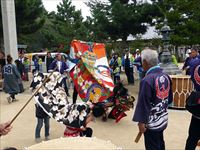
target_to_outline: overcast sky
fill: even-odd
[[[90,11],[88,7],[86,6],[84,2],[86,2],[89,0],[72,0],[72,5],[73,5],[75,6],[77,10],[81,10],[82,12],[83,17],[85,18],[85,17],[90,15]],[[43,3],[45,8],[46,8],[47,11],[57,11],[57,5],[61,2],[63,1],[61,0],[42,0]]]
[[[84,3],[90,0],[72,0],[72,5],[74,5],[75,6],[77,10],[81,10],[82,11],[82,15],[85,19],[87,17],[85,16],[90,16],[90,11],[86,4]],[[46,10],[50,12],[51,11],[57,11],[57,5],[61,2],[63,1],[61,0],[42,0],[43,3]],[[151,26],[145,35],[143,35],[143,38],[151,38],[159,36],[154,32],[155,28],[152,27]],[[106,0],[100,0],[103,1],[108,1]],[[132,39],[131,36],[130,39]]]

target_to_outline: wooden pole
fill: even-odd
[[[138,143],[142,135],[142,132],[139,132],[136,137],[135,139],[135,143]]]
[[[7,127],[11,125],[20,114],[25,108],[29,103],[35,95],[42,87],[43,85],[44,87],[44,85],[49,79],[53,74],[54,72],[57,68],[56,66],[54,69],[50,74],[44,81],[41,85],[34,93],[33,95],[32,93],[32,95],[22,108],[20,110],[13,118],[10,123]]]

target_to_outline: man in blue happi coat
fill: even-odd
[[[62,57],[60,53],[56,55],[56,60],[55,60],[50,64],[49,68],[49,72],[53,71],[56,67],[57,65],[57,69],[54,71],[57,71],[61,73],[63,76],[65,73],[65,71],[66,73],[68,68],[65,62],[63,60],[62,62]],[[67,96],[71,96],[69,94],[67,85],[66,80],[66,76],[63,77],[63,82],[62,80],[64,87],[65,91],[67,95]]]
[[[196,147],[198,142],[200,139],[200,117],[198,116],[192,115],[189,129],[189,135],[187,139],[185,150],[195,150]],[[190,63],[190,69],[191,79],[194,85],[194,89],[198,92],[200,91],[200,59],[197,57],[195,57]],[[198,102],[196,103],[200,103],[200,101]]]
[[[135,113],[133,117],[133,121],[138,122],[139,131],[143,133],[144,133],[145,145],[146,150],[165,150],[165,144],[163,136],[163,131],[166,129],[168,120],[168,114],[167,110],[168,106],[172,101],[172,86],[170,77],[167,74],[163,73],[162,69],[158,66],[158,53],[155,51],[150,49],[146,49],[141,52],[142,66],[143,68],[146,73],[145,77],[141,80],[138,98],[138,102],[136,108]]]

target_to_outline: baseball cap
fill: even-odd
[[[185,52],[188,54],[192,53],[191,52],[191,49],[189,49]]]

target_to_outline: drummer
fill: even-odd
[[[196,116],[192,115],[192,116],[189,129],[189,135],[187,139],[185,150],[194,150],[198,142],[199,139],[200,141],[200,118]],[[200,91],[200,76],[199,78],[200,74],[200,59],[196,59],[191,62],[191,79],[194,84],[194,88],[196,91]]]
[[[185,70],[186,70],[186,75],[191,75],[190,72],[191,74],[190,68],[192,64],[192,60],[193,61],[197,59],[200,59],[200,54],[199,56],[198,49],[195,47],[191,48],[193,49],[187,51],[189,55],[189,56],[185,61],[184,65],[182,69]]]

